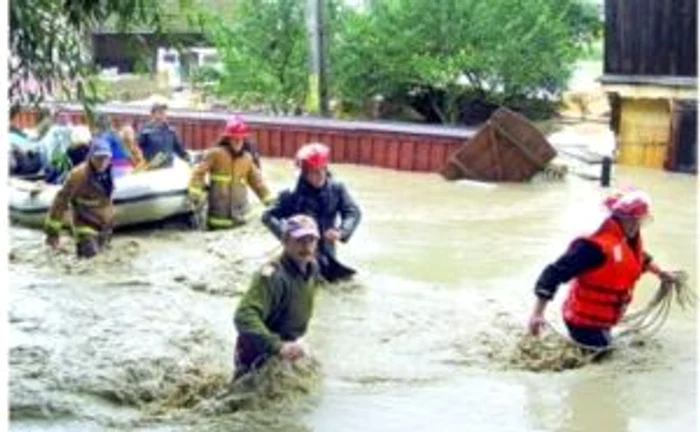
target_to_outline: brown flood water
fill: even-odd
[[[226,234],[160,230],[122,233],[114,240],[112,250],[88,263],[75,261],[69,239],[64,241],[67,251],[51,256],[44,250],[41,233],[18,227],[10,228],[10,386],[12,431],[172,430],[399,431],[413,430],[468,431],[692,431],[696,429],[696,313],[675,308],[663,329],[640,346],[623,347],[607,361],[572,370],[531,372],[506,361],[519,340],[533,301],[532,287],[541,269],[564,250],[572,236],[600,221],[599,203],[604,191],[594,183],[572,177],[563,182],[536,181],[532,184],[491,186],[448,183],[436,175],[419,175],[353,166],[335,166],[333,172],[347,184],[364,210],[364,220],[354,239],[338,251],[342,259],[362,270],[356,282],[327,289],[319,295],[311,330],[305,340],[321,370],[290,384],[287,401],[259,402],[254,408],[204,409],[230,377],[233,335],[232,311],[252,272],[276,244],[258,222]],[[647,250],[664,266],[688,271],[692,288],[696,287],[696,177],[618,166],[615,182],[636,184],[653,195],[655,218],[645,229]],[[291,183],[294,174],[289,161],[265,160],[266,176],[278,189]],[[647,275],[639,285],[633,309],[644,304],[658,283]],[[560,308],[566,290],[563,286],[546,316],[561,330]],[[190,391],[200,395],[199,405],[188,398]]]

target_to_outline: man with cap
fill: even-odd
[[[113,214],[112,195],[114,187],[111,171],[111,162],[112,154],[110,146],[104,139],[96,138],[92,140],[87,160],[77,166],[71,170],[65,182],[55,197],[45,223],[45,228],[47,235],[46,243],[53,248],[57,248],[65,213],[70,206],[72,210],[72,228],[76,238],[77,256],[84,258],[94,257],[108,242],[113,224]]]
[[[244,149],[244,140],[249,134],[248,126],[238,117],[233,117],[227,122],[223,135],[215,147],[207,151],[202,161],[193,169],[188,191],[190,199],[195,209],[199,209],[203,203],[205,198],[208,199],[208,209],[207,226],[212,229],[222,229],[229,228],[245,223],[250,209],[248,198],[248,185],[254,191],[257,196],[265,205],[269,205],[274,198],[264,180],[260,171],[254,161],[253,155]],[[208,174],[210,185],[208,192],[204,191],[204,181]]]
[[[248,290],[238,305],[234,318],[234,324],[238,334],[234,352],[235,376],[237,378],[261,366],[273,356],[278,356],[285,360],[294,361],[302,357],[306,354],[299,340],[306,332],[312,313],[315,294],[318,287],[322,282],[315,256],[319,233],[317,225],[313,219],[305,215],[295,215],[285,220],[282,239],[284,249],[282,255],[264,266],[254,276]]]
[[[298,213],[306,214],[314,218],[320,229],[322,239],[320,243],[317,258],[322,274],[327,281],[332,282],[350,277],[355,272],[336,261],[336,245],[338,241],[345,243],[350,239],[361,220],[361,210],[352,198],[344,184],[334,179],[328,170],[330,151],[328,147],[320,143],[311,143],[300,148],[296,156],[296,164],[302,170],[295,189],[283,191],[273,206],[263,214],[262,221],[276,237],[281,238],[283,224],[286,218]],[[338,218],[340,223],[336,224]]]
[[[597,349],[606,349],[611,342],[610,331],[620,320],[632,299],[635,285],[645,271],[651,272],[664,281],[673,281],[673,276],[656,265],[645,251],[640,228],[644,221],[650,217],[651,201],[647,194],[639,190],[630,190],[607,197],[604,204],[609,214],[594,233],[573,240],[567,251],[555,262],[547,266],[541,274],[535,288],[536,302],[528,324],[529,332],[537,337],[545,323],[544,312],[548,303],[554,296],[559,285],[571,281],[568,296],[563,305],[563,318],[571,338],[580,345]]]
[[[189,162],[189,158],[174,128],[167,124],[167,104],[160,102],[156,102],[151,109],[151,121],[144,126],[139,135],[138,142],[144,157],[150,168],[162,168],[173,166],[174,154],[183,160]]]

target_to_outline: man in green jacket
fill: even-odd
[[[274,355],[288,361],[295,361],[305,355],[303,348],[297,340],[305,334],[312,313],[314,297],[318,286],[322,281],[315,258],[319,234],[318,226],[312,217],[299,214],[286,220],[283,227],[283,239],[284,251],[280,257],[263,266],[254,276],[249,289],[239,304],[235,313],[234,322],[238,335],[234,358],[236,379],[261,366]]]

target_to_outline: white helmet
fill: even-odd
[[[71,136],[71,140],[73,144],[89,144],[92,138],[92,135],[88,127],[83,125],[77,125],[72,128]]]

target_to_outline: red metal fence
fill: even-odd
[[[475,129],[379,122],[346,121],[303,117],[275,117],[250,114],[243,117],[252,130],[254,140],[264,157],[292,158],[299,147],[308,142],[317,141],[323,142],[331,148],[333,163],[346,163],[380,167],[405,171],[439,172],[448,160],[449,155],[475,134]],[[221,132],[230,114],[213,112],[176,110],[170,109],[169,122],[178,132],[185,146],[192,150],[202,150],[212,146]],[[100,111],[110,115],[117,125],[129,123],[137,127],[148,119],[148,108],[109,105],[100,107]],[[80,105],[62,106],[69,114],[74,123],[84,123],[84,116]],[[24,127],[33,127],[36,122],[36,112],[23,112],[20,117]]]

